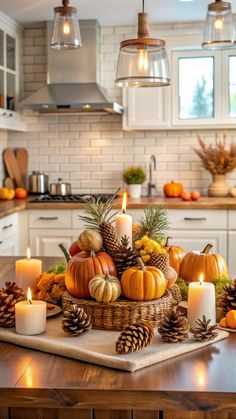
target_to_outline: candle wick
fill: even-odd
[[[32,303],[32,301],[30,299],[28,300],[31,305]]]
[[[125,209],[123,209],[122,212],[124,215],[126,213]]]

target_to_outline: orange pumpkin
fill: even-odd
[[[108,273],[112,276],[117,276],[117,272],[116,267],[111,257],[107,253],[103,252],[98,252],[96,255],[92,250],[91,253],[81,252],[72,257],[68,263],[67,268],[65,274],[65,284],[68,291],[71,295],[80,298],[90,298],[89,285],[89,281],[96,275],[100,275]]]
[[[156,299],[162,297],[165,291],[167,282],[162,271],[155,267],[151,266],[145,266],[139,258],[139,267],[132,267],[124,271],[121,278],[121,284],[123,293],[128,299],[133,300],[151,300]]]
[[[184,256],[186,252],[185,251],[182,247],[174,245],[172,246],[169,245],[169,241],[171,238],[172,237],[167,237],[165,248],[167,251],[169,255],[169,263],[172,268],[179,274],[180,265]]]
[[[193,251],[186,254],[183,259],[180,266],[179,276],[185,280],[191,282],[200,280],[200,275],[203,274],[204,276],[204,281],[210,282],[214,279],[218,278],[222,276],[228,277],[228,271],[226,262],[220,254],[208,253],[213,246],[209,243],[202,252],[197,251]]]
[[[165,184],[163,188],[164,195],[167,197],[179,197],[182,193],[184,190],[183,185],[180,183],[179,183],[172,181],[172,182]]]

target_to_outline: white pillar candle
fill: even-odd
[[[24,335],[36,335],[42,333],[46,330],[46,302],[38,300],[32,300],[30,295],[28,295],[28,301],[21,301],[15,304],[15,311],[16,333]]]
[[[116,230],[118,238],[120,239],[125,236],[127,236],[129,240],[129,246],[132,247],[132,218],[130,215],[126,214],[126,208],[127,196],[126,192],[124,192],[122,206],[122,213],[117,215],[116,216]]]
[[[189,283],[188,294],[188,320],[191,328],[195,328],[197,326],[195,322],[199,319],[203,320],[202,319],[203,315],[205,315],[206,319],[211,319],[211,325],[214,325],[216,322],[216,315],[215,292],[215,288],[213,284],[208,282],[203,282],[203,274],[199,282],[193,282]]]
[[[19,286],[26,292],[29,287],[34,287],[35,285],[36,279],[42,272],[42,261],[37,259],[31,259],[30,250],[28,247],[27,252],[27,259],[21,259],[16,261],[15,266],[15,279],[18,286]]]

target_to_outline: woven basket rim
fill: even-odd
[[[120,298],[116,301],[107,303],[103,302],[97,302],[96,300],[90,299],[83,299],[76,297],[73,296],[67,291],[64,292],[63,297],[76,298],[77,302],[82,304],[86,303],[90,306],[95,308],[96,307],[109,307],[111,310],[112,308],[125,307],[127,310],[129,307],[132,308],[139,305],[146,306],[150,306],[154,304],[156,305],[158,304],[162,304],[167,301],[171,298],[172,299],[173,298],[171,292],[167,289],[166,288],[164,295],[161,297],[157,299],[151,300],[144,300],[134,301],[123,298],[125,297]]]

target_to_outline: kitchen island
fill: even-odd
[[[236,335],[232,332],[228,338],[199,350],[132,373],[101,367],[0,342],[0,419],[68,418],[91,419],[191,419],[236,419],[236,385],[235,362]],[[0,286],[6,280],[14,280],[14,263],[16,258],[10,257],[0,257]],[[62,260],[57,258],[43,258],[44,269]]]

